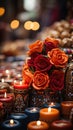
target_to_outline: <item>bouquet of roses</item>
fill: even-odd
[[[44,90],[48,88],[54,92],[61,90],[64,88],[64,73],[63,68],[65,68],[68,61],[68,56],[65,54],[66,53],[59,48],[59,44],[58,40],[51,38],[47,38],[43,41],[37,40],[37,41],[29,45],[29,51],[27,53],[29,57],[26,62],[23,66],[22,74],[23,76],[23,82],[27,84],[28,84],[29,88],[31,86],[36,90]]]

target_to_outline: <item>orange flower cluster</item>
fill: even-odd
[[[47,88],[48,87],[54,91],[60,90],[63,89],[64,85],[64,71],[63,73],[62,68],[66,67],[66,65],[68,61],[68,57],[65,53],[65,52],[58,48],[58,40],[51,38],[47,38],[43,41],[37,40],[36,42],[31,44],[29,47],[29,51],[27,53],[30,58],[30,60],[29,58],[25,64],[24,64],[22,73],[23,75],[23,81],[37,90],[42,90]],[[52,86],[54,87],[51,87]]]

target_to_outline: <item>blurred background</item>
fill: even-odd
[[[39,39],[43,39],[40,36],[40,35],[44,29],[52,25],[56,22],[58,21],[58,22],[62,20],[67,20],[73,17],[71,15],[73,11],[73,4],[72,0],[0,0],[0,52],[1,54],[5,54],[7,56],[13,55],[22,54],[23,51],[27,51],[28,47],[29,44],[39,38]],[[18,50],[19,48],[20,52],[14,50]]]

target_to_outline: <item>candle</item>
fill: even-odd
[[[23,111],[27,108],[28,104],[29,92],[28,94],[29,89],[28,88],[27,90],[28,86],[27,84],[23,84],[23,82],[22,81],[18,82],[20,83],[16,82],[16,79],[14,82],[14,89],[15,99],[14,108],[14,112],[20,112],[18,113],[25,112]]]
[[[17,82],[15,79],[14,84],[14,88],[17,89],[27,89],[28,87],[28,85],[23,83],[22,81]]]
[[[11,102],[12,101],[12,97],[11,96],[7,96],[7,93],[5,91],[4,96],[2,96],[4,95],[0,96],[0,101],[4,103],[5,102]]]
[[[45,122],[41,121],[33,121],[29,123],[28,124],[27,126],[28,130],[48,130],[49,129],[49,125]]]
[[[1,129],[6,130],[10,129],[11,130],[16,130],[14,129],[19,130],[21,125],[20,125],[19,121],[11,119],[12,120],[7,120],[2,123],[1,128]]]
[[[70,118],[70,114],[71,110],[73,107],[73,101],[63,101],[61,104],[61,110],[63,118],[68,119]]]
[[[11,113],[8,118],[9,119],[18,120],[21,124],[21,130],[26,130],[27,129],[28,117],[26,114],[22,113]]]
[[[12,108],[13,104],[13,97],[8,95],[7,95],[6,91],[3,97],[3,95],[0,96],[0,102],[2,102],[4,106],[5,113],[8,114],[10,113],[13,107]]]
[[[64,120],[59,120],[52,122],[52,123],[50,127],[50,130],[72,130],[73,129],[72,124],[70,121]]]
[[[32,121],[38,120],[39,118],[39,110],[41,110],[37,107],[28,107],[30,108],[26,108],[24,112],[26,112],[24,113],[28,115],[28,118],[29,122]]]
[[[13,75],[11,71],[12,70],[5,70],[3,74],[4,80],[3,82],[3,80],[2,78],[2,82],[10,83],[9,84],[11,85],[13,81],[13,80],[12,76],[13,78],[12,74]]]
[[[50,123],[58,119],[59,119],[59,110],[52,108],[48,107],[50,108],[44,108],[40,110],[40,120],[42,120]]]
[[[59,103],[51,102],[49,104],[45,104],[44,107],[47,108],[45,107],[49,108],[47,107],[55,108],[59,110],[60,110],[60,104]]]

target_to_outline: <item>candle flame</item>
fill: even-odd
[[[21,74],[18,74],[17,77],[20,78],[21,76]]]
[[[5,91],[4,96],[5,99],[7,97],[7,93]]]
[[[14,120],[12,118],[10,121],[10,125],[13,125],[14,124]]]
[[[14,84],[18,81],[14,80]]]
[[[37,126],[40,126],[41,125],[41,121],[37,121]]]
[[[0,80],[3,82],[1,83],[4,83],[4,79]]]
[[[49,107],[48,110],[48,112],[51,112],[51,107]]]
[[[11,72],[8,70],[5,71],[7,75],[8,74]]]
[[[22,81],[20,81],[20,85],[22,85]]]
[[[51,107],[55,105],[55,104],[56,103],[52,102],[48,105]]]
[[[35,112],[36,110],[36,108],[34,108],[30,110],[32,111],[30,112]]]
[[[33,108],[33,111],[36,111],[36,108]]]

